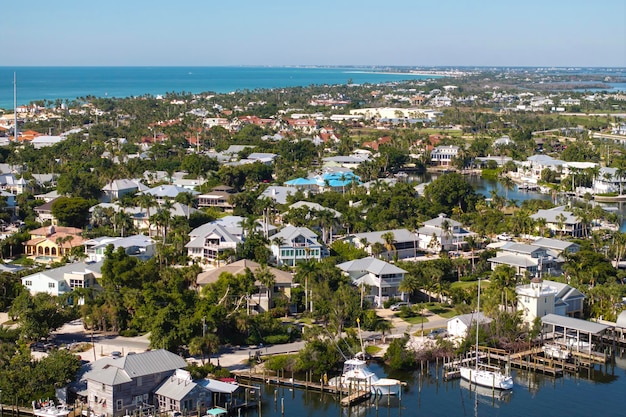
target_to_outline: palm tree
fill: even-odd
[[[513,188],[515,184],[513,180],[508,176],[508,175],[504,174],[499,177],[499,181],[500,183],[503,187],[505,191],[505,201],[508,201],[508,191]]]
[[[309,279],[315,279],[317,276],[318,263],[314,260],[307,259],[306,261],[298,263],[296,270],[296,277],[300,280],[304,280],[305,284],[305,312],[309,307],[308,305],[309,301],[309,295],[308,291],[309,287]]]
[[[410,272],[405,275],[398,288],[401,291],[408,294],[410,300],[411,296],[422,287],[419,277],[413,273]]]
[[[396,252],[395,254],[396,249],[395,242],[395,236],[393,232],[389,231],[382,234],[381,237],[382,238],[384,242],[383,244],[387,252],[393,252],[393,256],[395,259]]]
[[[470,235],[465,238],[465,242],[470,250],[471,252],[471,258],[472,272],[474,271],[475,265],[475,259],[474,252],[475,250],[478,246],[478,242],[475,236],[476,235]]]
[[[268,310],[272,308],[271,297],[276,280],[274,275],[267,265],[261,265],[255,272],[256,279],[260,282],[262,286],[266,288],[266,290],[268,301]],[[260,297],[261,292],[259,288],[259,307],[261,302]]]
[[[195,198],[193,194],[189,192],[183,192],[181,193],[180,193],[176,196],[175,201],[185,205],[187,206],[187,219],[191,218],[190,217],[190,209],[193,204],[195,200]]]
[[[208,357],[210,362],[210,355],[219,351],[220,342],[218,336],[214,334],[210,333],[204,335],[200,337],[196,337],[192,339],[189,345],[189,353],[194,356],[200,354],[202,355],[202,364],[204,365],[205,358]],[[204,328],[203,331],[204,334]]]

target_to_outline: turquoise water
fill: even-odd
[[[13,109],[13,81],[15,72],[17,79],[17,105],[25,104],[38,100],[74,99],[78,97],[92,96],[103,97],[122,97],[164,94],[170,92],[186,92],[195,93],[208,92],[225,93],[234,91],[286,87],[331,84],[346,84],[350,79],[354,84],[375,83],[432,78],[436,77],[382,72],[367,68],[303,68],[281,67],[0,67],[0,108]]]
[[[594,415],[613,417],[626,415],[621,399],[626,388],[626,370],[613,365],[603,369],[598,367],[589,373],[553,378],[531,373],[513,371],[515,386],[511,393],[494,397],[481,389],[478,395],[459,380],[444,382],[439,371],[433,365],[425,376],[418,372],[389,374],[408,383],[401,400],[391,398],[388,405],[386,396],[379,400],[378,409],[375,402],[367,402],[351,408],[341,408],[336,397],[307,391],[267,385],[262,385],[264,402],[260,415],[256,409],[241,414],[248,416],[281,417],[281,400],[284,404],[285,416],[295,417],[316,416],[394,417],[399,416],[503,416],[566,416],[570,417]],[[388,372],[377,365],[371,366],[380,376]],[[275,390],[277,399],[275,404],[274,399]]]

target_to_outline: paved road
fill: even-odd
[[[149,341],[147,335],[135,337],[126,337],[97,333],[93,335],[84,329],[82,320],[78,319],[68,323],[52,334],[52,339],[59,344],[65,344],[77,342],[93,343],[93,348],[80,354],[82,359],[92,362],[102,357],[109,356],[111,352],[118,351],[124,355],[130,352],[142,352],[149,349]],[[225,347],[216,355],[212,355],[211,362],[233,370],[247,368],[248,359],[258,354],[262,356],[297,352],[304,347],[305,342],[301,341],[287,344],[265,346]],[[378,316],[391,320],[393,327],[387,336],[401,335],[407,333],[414,333],[422,329],[422,325],[411,325],[400,318],[396,317],[394,312],[388,309],[377,309]],[[423,326],[424,331],[446,326],[447,319],[432,314]],[[376,335],[380,335],[380,333],[363,331],[363,339]],[[200,362],[200,359],[191,358],[192,361]]]

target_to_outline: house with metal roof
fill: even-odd
[[[225,227],[219,224],[213,223],[201,226],[201,230],[196,229],[190,233],[191,240],[185,246],[188,251],[188,256],[193,259],[197,259],[203,262],[215,264],[219,264],[220,258],[223,253],[228,250],[235,251],[238,244],[242,243],[242,237],[233,234]]]
[[[123,196],[133,194],[139,191],[145,191],[149,188],[136,179],[119,179],[108,182],[101,190],[104,193],[102,201],[105,202],[110,202],[123,197]]]
[[[393,248],[384,250],[379,256],[384,259],[389,260],[394,258],[403,259],[415,257],[418,251],[418,238],[416,234],[406,229],[392,229],[390,230],[376,231],[372,232],[356,233],[345,236],[342,240],[351,244],[357,248],[365,250],[369,255],[373,255],[372,246],[377,243],[385,245],[385,239],[382,238],[387,232],[393,234]]]
[[[430,252],[439,252],[443,250],[459,250],[465,245],[465,241],[469,236],[473,236],[476,234],[469,231],[459,222],[449,218],[443,213],[437,217],[427,221],[417,231],[417,237],[419,249]]]
[[[156,243],[153,239],[148,236],[142,235],[134,235],[125,237],[110,237],[106,236],[90,239],[84,242],[85,252],[90,262],[95,262],[104,261],[106,249],[111,244],[115,249],[122,247],[128,255],[133,256],[145,261],[153,257],[155,253]]]
[[[115,356],[99,359],[91,364],[91,370],[82,377],[87,381],[87,399],[89,407],[95,415],[103,415],[109,417],[121,417],[125,415],[131,415],[137,410],[155,410],[155,391],[163,382],[175,374],[176,369],[184,369],[187,365],[185,360],[179,356],[163,349],[134,354],[129,354],[123,357]]]
[[[534,221],[541,219],[545,220],[547,227],[554,233],[569,235],[573,237],[582,237],[584,234],[584,228],[586,227],[578,216],[574,215],[572,211],[566,210],[565,206],[561,206],[548,209],[541,209],[537,211],[538,212],[529,216]]]
[[[173,375],[163,381],[156,389],[154,393],[154,400],[160,413],[169,412],[179,412],[184,415],[195,414],[201,414],[207,409],[212,407],[212,397],[211,392],[203,385],[193,381],[189,372],[181,369],[176,369]]]
[[[486,316],[481,312],[475,312],[477,313],[472,313],[460,315],[448,319],[447,324],[447,329],[448,335],[452,337],[465,338],[468,336],[470,327],[478,322],[482,326],[488,326],[492,321],[492,319]]]
[[[543,280],[537,277],[532,279],[530,284],[520,285],[516,286],[517,302],[517,310],[521,312],[523,321],[532,326],[535,319],[543,317],[549,314],[555,314],[561,316],[574,317],[578,317],[582,316],[583,310],[583,304],[585,297],[581,292],[567,284],[548,280]]]
[[[336,266],[351,278],[353,284],[359,287],[364,286],[368,286],[372,291],[365,296],[378,308],[382,308],[384,302],[392,298],[398,298],[404,301],[408,301],[408,294],[399,291],[399,287],[407,271],[389,263],[373,257],[368,257],[342,263]]]
[[[313,259],[318,261],[327,256],[327,252],[323,244],[318,241],[318,235],[311,230],[305,227],[296,227],[289,225],[281,230],[272,237],[270,249],[275,260],[278,266],[286,265],[287,266],[295,266],[300,262]]]
[[[97,286],[96,279],[100,277],[100,264],[80,262],[67,264],[61,267],[52,269],[45,269],[37,273],[25,276],[20,279],[22,283],[32,295],[45,292],[54,296],[58,296],[70,292],[76,288],[93,288]]]

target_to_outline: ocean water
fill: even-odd
[[[259,67],[0,67],[0,108],[13,109],[14,72],[17,79],[17,105],[27,104],[36,100],[72,100],[78,97],[92,96],[101,97],[123,97],[164,94],[170,92],[185,92],[196,93],[207,92],[226,93],[239,90],[247,90],[329,84],[346,84],[350,79],[354,84],[377,83],[433,78],[437,76],[426,76],[414,74],[385,72],[371,68],[359,68]]]

